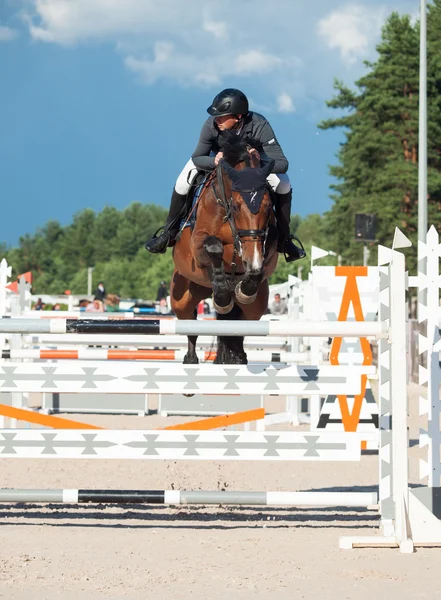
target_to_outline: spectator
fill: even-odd
[[[105,301],[105,307],[107,312],[119,312],[119,307],[120,299],[118,295],[114,294],[108,294]]]
[[[288,314],[288,309],[287,304],[285,299],[282,299],[279,293],[274,294],[274,299],[270,306],[270,310],[271,314],[276,315]]]
[[[161,314],[167,314],[169,311],[169,307],[168,309],[166,298],[162,298],[159,302],[159,307],[157,308],[157,312]]]
[[[91,303],[90,302],[86,308],[86,312],[104,312],[104,306],[102,301],[100,300],[94,299]]]
[[[55,303],[57,304],[54,304],[53,309],[55,311],[60,311],[61,309],[61,307],[59,303]]]
[[[44,302],[43,304],[41,297],[40,299],[39,297],[33,308],[35,310],[44,310],[45,304],[44,306]]]
[[[106,296],[106,293],[105,288],[103,282],[99,282],[94,295],[94,300],[99,300],[103,302]]]
[[[168,295],[168,290],[165,281],[161,281],[160,285],[157,291],[156,301],[159,302],[163,299],[166,299]]]

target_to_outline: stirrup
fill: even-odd
[[[169,228],[168,229],[167,225],[159,228],[155,233],[145,244],[145,249],[150,252],[154,253],[161,254],[165,253],[171,242],[171,236]],[[163,243],[165,243],[164,248],[159,250],[155,248],[156,241],[162,239]],[[159,231],[161,233],[158,235]]]
[[[283,252],[286,262],[288,263],[305,258],[306,256],[306,252],[302,243],[298,237],[292,234],[290,234],[284,244],[285,246],[291,242],[297,253],[297,256],[289,255],[283,248]],[[299,246],[292,241],[295,240],[298,242]]]

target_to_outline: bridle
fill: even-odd
[[[213,177],[210,183],[213,189],[217,201],[225,211],[225,215],[223,221],[229,223],[232,233],[234,250],[233,254],[232,271],[236,266],[235,259],[237,255],[242,257],[242,243],[251,242],[255,243],[261,241],[263,244],[263,253],[265,256],[266,248],[266,244],[269,232],[269,222],[266,229],[238,229],[234,220],[233,207],[233,201],[232,194],[228,200],[224,184],[222,167],[219,162],[216,171],[217,178]],[[215,182],[216,178],[219,188],[219,194],[216,188]],[[244,192],[251,192],[259,190],[241,190]],[[263,189],[264,186],[258,189]]]

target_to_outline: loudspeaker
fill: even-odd
[[[375,214],[367,214],[357,213],[355,216],[355,240],[363,242],[371,241],[375,241],[376,237],[376,218]]]

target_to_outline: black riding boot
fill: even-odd
[[[284,254],[287,263],[306,257],[306,253],[300,240],[296,237],[290,234],[290,221],[291,211],[292,191],[291,189],[288,193],[282,194],[275,193],[275,209],[277,221],[277,227],[279,235],[277,251]],[[294,239],[300,243],[298,247],[292,240]]]
[[[165,226],[158,229],[152,238],[146,242],[145,246],[146,250],[152,253],[165,253],[168,246],[170,246],[175,239],[179,231],[180,222],[184,215],[184,211],[186,206],[187,196],[180,194],[174,189],[173,190],[170,207]],[[157,235],[160,230],[161,234]]]

